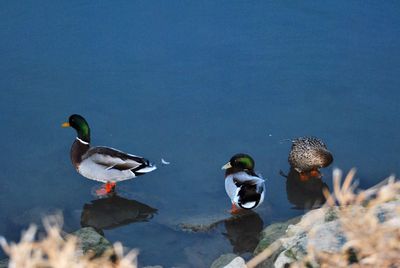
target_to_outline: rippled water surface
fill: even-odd
[[[78,3],[46,1],[1,1],[0,6],[0,101],[1,155],[0,234],[15,241],[29,222],[39,222],[42,215],[62,210],[67,232],[89,224],[101,229],[109,241],[121,241],[128,247],[140,248],[139,264],[187,267],[206,267],[222,253],[235,252],[248,257],[257,242],[257,234],[265,225],[303,214],[302,204],[313,202],[322,186],[331,188],[331,171],[334,166],[346,171],[355,165],[361,188],[371,186],[392,173],[400,174],[399,142],[400,122],[399,104],[400,96],[400,4],[396,1],[346,1],[295,3],[288,1],[225,2],[85,1]],[[118,186],[119,196],[109,200],[96,200],[91,193],[97,184],[78,175],[70,164],[69,151],[76,133],[59,127],[73,113],[83,114],[90,124],[93,144],[110,146],[147,157],[159,166],[158,170]],[[267,198],[256,212],[243,219],[222,221],[207,232],[193,233],[181,230],[178,225],[185,222],[200,222],[210,217],[228,217],[229,201],[225,193],[222,166],[236,152],[247,152],[255,158],[257,171],[267,178]],[[280,175],[280,171],[290,176],[287,160],[290,143],[284,140],[304,135],[322,137],[334,155],[334,164],[323,170],[323,181],[304,187]],[[171,165],[161,165],[161,157],[168,161]]]

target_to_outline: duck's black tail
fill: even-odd
[[[261,189],[255,184],[248,184],[244,183],[240,188],[239,192],[238,193],[239,198],[238,203],[239,206],[244,209],[252,209],[258,206],[259,203],[261,198],[261,194],[263,190],[264,189],[259,190]]]

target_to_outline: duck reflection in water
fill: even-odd
[[[110,229],[136,222],[142,222],[150,220],[157,211],[158,210],[135,200],[130,200],[114,194],[110,197],[102,199],[97,199],[90,202],[92,203],[84,204],[81,216],[81,226],[84,227],[91,226],[98,230]]]
[[[288,201],[295,206],[294,209],[310,209],[317,208],[321,206],[325,203],[326,199],[323,193],[323,189],[329,190],[327,184],[323,182],[322,178],[322,174],[318,171],[318,173],[311,176],[306,180],[301,178],[301,174],[297,172],[294,168],[291,168],[288,175],[285,175],[281,170],[280,174],[287,179],[286,182],[286,189]]]
[[[263,228],[263,221],[259,215],[255,212],[251,211],[246,211],[245,213],[240,215],[234,216],[224,221],[224,224],[226,229],[226,233],[223,233],[229,240],[233,248],[233,252],[236,254],[242,254],[248,252],[252,253],[256,247],[260,240],[259,235]]]

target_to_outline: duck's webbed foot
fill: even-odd
[[[116,182],[107,182],[105,185],[105,189],[108,195],[109,194],[115,192],[116,184]]]
[[[108,182],[101,186],[101,188],[96,190],[96,194],[99,196],[103,196],[115,193],[116,183],[114,182]]]
[[[314,169],[310,171],[310,177],[317,178],[322,178],[321,172],[317,169]]]
[[[239,209],[235,204],[232,204],[232,206],[230,212],[232,215],[235,215],[240,213],[241,211],[240,207]]]
[[[303,181],[308,181],[310,178],[310,173],[308,172],[300,172],[299,175],[300,181],[305,182]]]
[[[299,173],[299,175],[300,181],[304,182],[309,180],[310,179],[321,179],[322,177],[322,176],[321,172],[317,169],[312,169],[314,170],[307,171],[303,171]]]

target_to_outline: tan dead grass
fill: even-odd
[[[346,239],[346,243],[342,247],[339,252],[325,252],[318,250],[317,246],[309,244],[307,250],[307,256],[302,260],[292,264],[291,267],[319,267],[323,268],[330,267],[400,267],[400,208],[397,203],[389,201],[400,200],[400,182],[395,180],[394,175],[388,178],[378,185],[367,190],[358,192],[355,191],[356,185],[353,181],[356,169],[352,169],[347,175],[341,184],[342,175],[340,170],[336,169],[333,174],[333,178],[334,190],[332,194],[325,192],[327,202],[324,208],[334,207]],[[255,267],[264,260],[272,255],[271,249],[267,248],[263,255],[263,252],[247,263],[247,267]],[[390,209],[392,215],[386,215],[389,219],[380,219],[381,213],[384,208],[392,205]],[[314,234],[311,224],[308,235],[311,239]]]
[[[35,238],[37,231],[37,227],[32,225],[22,234],[20,243],[7,243],[5,239],[1,237],[0,242],[3,249],[10,259],[9,264],[10,268],[70,268],[95,268],[99,267],[110,268],[137,268],[137,251],[133,250],[124,256],[122,244],[116,242],[113,246],[113,250],[107,251],[100,257],[93,258],[93,254],[83,254],[79,247],[77,237],[68,234],[65,238],[61,235],[60,218],[55,216],[46,218],[43,222],[46,232],[46,236],[42,239],[37,241]]]

